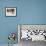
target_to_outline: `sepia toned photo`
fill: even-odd
[[[11,8],[13,7],[9,8],[6,8],[6,16],[16,16],[16,8]]]

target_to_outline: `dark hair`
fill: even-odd
[[[14,12],[14,9],[7,9],[7,12]]]

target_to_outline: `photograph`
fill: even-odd
[[[15,8],[11,7],[12,8],[9,7],[7,8],[6,9],[6,16],[16,16],[16,8],[14,7]]]
[[[44,41],[46,44],[46,25],[42,24],[18,24],[18,40],[20,44],[18,45],[23,46],[31,46],[33,43],[33,46],[35,42],[36,46],[38,43],[38,45],[42,45],[39,43],[43,42],[42,43],[43,46]]]

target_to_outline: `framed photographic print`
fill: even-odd
[[[5,12],[6,16],[16,16],[16,7],[7,7],[5,8],[6,12],[5,10],[6,14]]]
[[[37,41],[46,41],[46,24],[19,24],[18,27],[18,41],[21,42],[22,40],[26,40]]]

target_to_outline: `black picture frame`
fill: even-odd
[[[17,8],[15,7],[5,7],[5,16],[8,17],[16,17],[17,15]],[[13,11],[13,15],[12,13]],[[8,11],[8,12],[7,13],[7,11]]]

